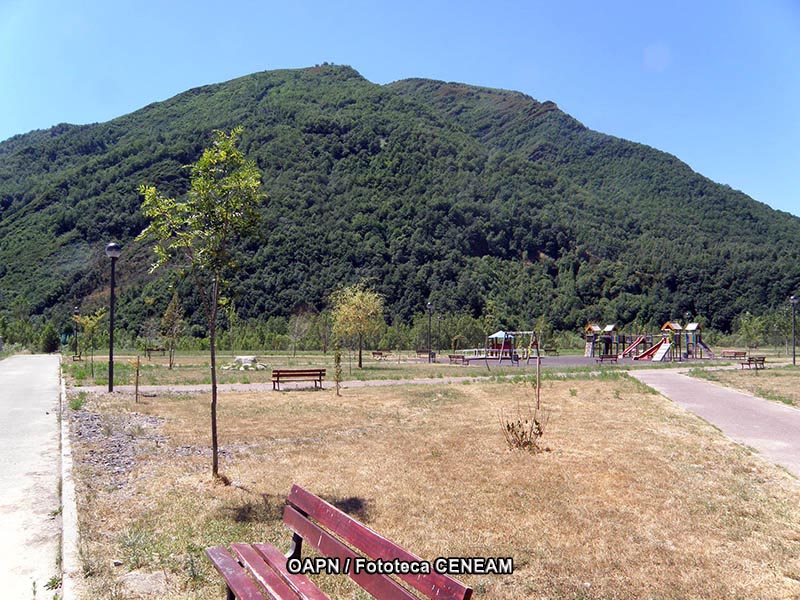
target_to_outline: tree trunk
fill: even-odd
[[[213,284],[211,307],[209,314],[210,364],[211,362],[211,418],[212,452],[212,475],[215,479],[219,477],[218,460],[217,409],[217,385],[216,362],[216,322],[218,291],[218,284],[216,278]]]
[[[169,349],[168,370],[172,370],[174,365],[174,361],[176,341],[174,337],[171,337],[169,343]]]
[[[363,368],[362,363],[362,336],[360,333],[358,336],[358,367],[359,369]]]

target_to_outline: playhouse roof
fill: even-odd
[[[685,330],[691,332],[702,330],[701,324],[697,323],[690,323],[686,325]]]
[[[586,333],[587,332],[594,332],[596,333],[601,331],[601,329],[599,325],[595,323],[589,323],[585,328]]]
[[[511,333],[500,330],[493,334],[488,337],[491,339],[499,339],[512,338],[514,337]]]
[[[607,324],[603,329],[604,333],[609,333],[613,332],[617,330],[616,325],[617,324]]]
[[[668,321],[661,327],[661,331],[665,331],[670,330],[675,331],[679,331],[683,330],[679,322],[673,321]]]

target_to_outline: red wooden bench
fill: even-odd
[[[741,369],[744,369],[746,367],[749,369],[753,368],[757,370],[765,368],[765,356],[750,356],[741,362]]]
[[[322,390],[322,383],[326,373],[326,369],[274,369],[272,372],[272,378],[273,390],[280,390],[280,383],[290,381],[313,381],[315,385],[315,390],[318,386]]]
[[[206,554],[225,581],[228,600],[302,599],[317,600],[329,599],[305,574],[296,572],[316,564],[327,573],[336,572],[349,577],[375,598],[416,600],[420,597],[410,590],[415,590],[427,598],[439,600],[469,600],[473,591],[448,575],[431,570],[427,573],[402,572],[392,575],[374,571],[376,565],[395,565],[397,571],[414,571],[416,566],[428,564],[298,485],[293,485],[284,512],[284,524],[293,531],[292,548],[286,556],[269,544],[232,543],[230,552],[223,546],[208,548]],[[303,540],[324,556],[303,559],[301,553]]]
[[[617,363],[618,355],[614,354],[603,354],[596,358],[596,363],[601,364],[606,362],[610,362]]]

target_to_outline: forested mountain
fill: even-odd
[[[135,331],[147,316],[162,315],[170,295],[163,280],[147,273],[151,251],[132,240],[145,227],[137,186],[151,183],[167,194],[180,195],[188,189],[188,168],[210,141],[212,130],[244,126],[242,148],[261,168],[266,195],[259,235],[241,243],[241,269],[233,281],[232,294],[242,319],[286,315],[302,307],[321,309],[336,286],[369,277],[386,297],[389,321],[410,319],[432,301],[439,311],[481,314],[490,300],[500,325],[526,328],[541,314],[557,329],[573,329],[586,321],[658,323],[673,318],[704,316],[707,324],[725,331],[741,311],[759,312],[781,306],[800,283],[800,220],[705,178],[674,157],[651,148],[589,130],[550,102],[539,102],[523,94],[427,80],[406,80],[383,86],[370,83],[350,67],[328,66],[258,73],[221,84],[200,87],[106,123],[82,126],[62,125],[0,142],[0,313],[11,315],[40,314],[64,323],[75,304],[90,308],[107,294],[105,242],[117,240],[125,250],[118,264],[121,326]]]

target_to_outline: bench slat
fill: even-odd
[[[284,513],[284,523],[295,532],[302,536],[305,541],[324,555],[330,557],[343,559],[341,565],[344,569],[344,559],[350,559],[351,566],[347,575],[364,589],[375,597],[382,598],[393,598],[408,600],[417,600],[417,597],[386,575],[368,574],[364,571],[355,574],[354,560],[359,556],[344,544],[307,518],[291,506],[286,506]]]
[[[297,375],[298,376],[317,376],[326,374],[326,369],[309,369],[307,370],[273,370],[273,374],[277,376],[285,377]]]
[[[305,575],[289,573],[286,567],[287,557],[280,553],[274,546],[264,543],[256,543],[251,545],[270,565],[294,592],[296,596],[305,600],[330,600],[328,596],[323,592]]]
[[[273,598],[287,599],[294,598],[306,598],[306,596],[298,594],[296,590],[288,585],[275,569],[274,563],[268,561],[249,544],[239,543],[233,543],[230,548],[242,564],[246,566],[257,580]],[[286,559],[281,554],[280,563],[285,565]]]
[[[380,558],[387,560],[419,561],[421,559],[362,524],[356,521],[341,511],[295,484],[289,495],[289,503],[295,506],[335,534],[373,559]],[[433,572],[427,575],[399,574],[398,576],[428,597],[440,600],[469,600],[472,590],[449,576]]]
[[[204,550],[214,566],[226,582],[228,589],[232,591],[239,600],[264,600],[264,596],[262,592],[258,587],[248,576],[236,559],[231,556],[223,546],[217,546]]]

